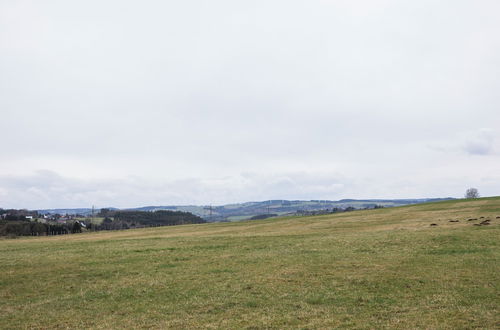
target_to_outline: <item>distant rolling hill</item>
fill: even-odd
[[[448,200],[454,199],[449,197],[447,198],[431,198],[409,199],[344,199],[336,201],[326,200],[272,200],[253,202],[238,203],[214,206],[190,205],[178,205],[148,206],[123,209],[121,210],[141,211],[173,210],[189,212],[201,217],[208,221],[232,221],[245,220],[257,216],[267,214],[275,214],[279,216],[283,215],[294,214],[298,212],[309,212],[329,210],[336,208],[343,208],[352,207],[357,209],[372,208],[376,206],[390,207]],[[72,214],[89,215],[93,212],[91,208],[75,208],[73,209],[46,209],[38,210],[39,213],[46,214]],[[119,209],[110,207],[111,211]],[[99,209],[94,212],[98,213]]]

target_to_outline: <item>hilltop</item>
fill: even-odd
[[[500,268],[500,197],[469,200],[456,200],[316,216],[279,218],[225,223],[214,223],[47,237],[34,237],[0,240],[0,328],[291,328],[443,328],[454,329],[498,327]]]

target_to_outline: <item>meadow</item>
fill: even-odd
[[[311,217],[295,217],[225,223],[215,223],[78,234],[61,236],[0,239],[0,329],[32,328],[36,329],[59,328],[177,328],[278,329],[354,328],[443,329],[500,328],[500,197],[469,200],[458,200],[382,209],[357,211]],[[478,225],[486,219],[490,219],[489,225]]]

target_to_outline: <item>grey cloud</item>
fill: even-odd
[[[490,128],[482,128],[475,130],[470,130],[459,132],[455,132],[439,140],[428,142],[428,148],[441,153],[459,153],[474,156],[474,155],[487,156],[494,156],[499,154],[499,147],[498,142],[499,132]]]
[[[463,146],[463,150],[468,153],[472,155],[489,155],[495,153],[494,146],[494,135],[493,130],[489,129],[482,129],[476,133],[472,136],[470,136]]]

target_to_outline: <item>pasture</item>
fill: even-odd
[[[471,200],[459,200],[382,209],[358,211],[312,217],[295,217],[225,223],[214,223],[44,237],[0,239],[0,329],[31,328],[220,328],[235,329],[290,328],[307,329],[340,327],[361,329],[388,328],[414,329],[421,328],[460,329],[500,327],[500,197]]]

